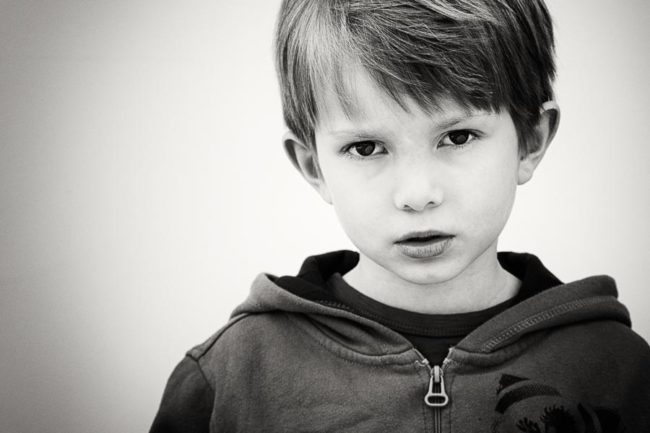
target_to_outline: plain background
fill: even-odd
[[[284,131],[272,60],[271,36],[279,1],[172,0],[0,0],[0,430],[4,433],[146,432],[154,415],[168,375],[186,351],[224,324],[231,310],[246,296],[250,282],[258,272],[295,273],[305,255],[350,247],[332,211],[300,177],[283,155],[280,138]],[[549,0],[557,26],[559,79],[556,88],[563,113],[560,131],[531,183],[521,188],[512,218],[502,237],[501,250],[533,251],[564,281],[602,272],[617,278],[621,298],[631,311],[635,330],[650,339],[646,275],[650,264],[650,193],[649,27],[650,3],[646,0]]]

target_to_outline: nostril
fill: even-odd
[[[401,207],[402,210],[409,211],[421,211],[429,207],[436,207],[440,205],[440,202],[430,201],[428,203],[423,206],[416,206],[406,203]]]

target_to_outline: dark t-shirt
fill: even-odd
[[[510,299],[486,309],[478,311],[458,314],[422,314],[388,306],[362,294],[347,283],[339,272],[333,273],[325,282],[327,290],[333,295],[335,299],[360,315],[378,322],[403,335],[427,358],[432,365],[440,365],[446,356],[450,348],[483,323],[510,307],[548,288],[561,284],[560,280],[550,273],[534,255],[517,255],[509,253],[498,253],[498,259],[502,267],[519,279],[522,283],[516,295]]]

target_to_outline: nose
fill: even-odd
[[[415,160],[403,161],[398,169],[396,170],[393,197],[395,207],[400,210],[421,212],[428,208],[434,208],[439,206],[444,201],[442,184],[441,186],[440,179],[441,174],[434,163],[426,157]]]

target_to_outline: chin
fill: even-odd
[[[396,269],[392,272],[403,280],[413,284],[422,285],[433,285],[446,282],[454,278],[457,274],[445,264],[433,262],[426,263],[421,263],[411,264],[404,266],[400,266]]]

